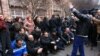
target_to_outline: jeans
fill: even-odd
[[[73,44],[73,48],[71,56],[77,56],[77,52],[79,49],[80,56],[85,56],[84,51],[84,37],[79,36],[75,36],[74,43]]]
[[[62,32],[61,27],[57,27],[56,30],[59,36],[60,38],[62,34]]]

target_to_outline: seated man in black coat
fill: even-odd
[[[27,48],[27,52],[28,50],[29,55],[33,56],[37,56],[38,55],[42,56],[42,54],[43,48],[41,48],[40,43],[37,41],[35,41],[33,35],[29,35],[28,38],[27,42],[26,40]]]
[[[52,47],[51,48],[52,44],[56,44],[54,43],[56,42],[52,41],[51,37],[50,37],[48,32],[44,32],[42,36],[40,38],[40,42],[43,48],[43,51],[45,55],[46,56],[48,55],[48,51],[51,51]]]
[[[52,41],[53,42],[55,42],[55,44],[51,44],[55,46],[53,46],[54,48],[52,49],[57,50],[55,49],[62,50],[64,49],[64,45],[60,37],[58,36],[56,31],[52,31],[51,35]]]
[[[33,39],[38,40],[40,38],[41,34],[41,28],[40,30],[37,26],[34,31],[33,30],[32,34],[35,38]]]
[[[72,39],[73,41],[74,39],[74,35],[69,28],[65,28],[64,31],[63,36],[62,34],[63,38],[63,42],[66,44],[70,44]]]

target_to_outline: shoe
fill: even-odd
[[[70,56],[68,53],[66,56]]]
[[[81,55],[76,55],[79,56]]]

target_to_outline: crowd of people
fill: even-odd
[[[39,55],[42,56],[47,56],[49,52],[50,53],[54,53],[58,51],[59,50],[64,50],[65,46],[68,45],[74,40],[75,27],[74,23],[75,24],[73,19],[71,19],[72,17],[61,18],[59,15],[53,15],[49,21],[47,17],[42,17],[38,16],[34,19],[30,18],[32,17],[27,17],[27,18],[23,20],[21,17],[17,17],[11,21],[12,20],[4,21],[4,19],[2,15],[0,17],[1,21],[0,23],[1,23],[0,27],[3,27],[1,28],[0,29],[0,37],[1,35],[3,39],[4,36],[6,38],[2,40],[4,41],[8,41],[6,43],[8,44],[6,45],[10,48],[6,48],[11,50],[8,50],[13,53],[13,56],[28,56],[26,55],[35,56]],[[6,36],[5,34],[3,35],[4,30],[7,34]]]
[[[64,50],[66,46],[67,46],[72,43],[73,43],[73,47],[72,54],[71,56],[75,56],[77,55],[77,51],[79,48],[80,54],[81,56],[85,56],[84,51],[84,47],[83,49],[84,43],[84,42],[88,42],[83,40],[85,39],[89,39],[87,40],[91,43],[91,47],[93,47],[97,46],[97,37],[100,38],[100,20],[99,18],[100,14],[100,10],[95,10],[95,12],[91,13],[91,14],[84,11],[80,12],[74,8],[72,4],[69,4],[70,9],[72,13],[71,14],[70,16],[62,17],[59,16],[59,14],[52,15],[52,17],[50,18],[45,17],[37,16],[34,18],[33,18],[29,16],[27,18],[23,19],[21,17],[17,17],[12,20],[5,20],[5,19],[1,14],[0,17],[0,56],[48,56],[49,53],[55,53],[59,51],[60,50]]]

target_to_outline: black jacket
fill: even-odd
[[[41,31],[49,31],[49,21],[45,20],[41,22],[40,21],[40,25]]]
[[[51,18],[49,21],[50,28],[53,29],[57,27],[57,22],[55,18]]]
[[[56,35],[51,34],[52,40],[52,41],[56,42],[56,43],[60,41],[60,38]]]
[[[2,47],[2,54],[3,52],[2,56],[12,56],[13,50],[12,52],[11,43],[9,30],[5,29],[6,30],[0,30],[0,36]],[[8,51],[8,52],[5,51],[9,50]]]
[[[32,33],[32,34],[35,38],[33,39],[38,40],[39,39],[41,35],[41,31],[34,30]]]
[[[56,18],[56,25],[57,27],[61,27],[62,25],[62,20],[59,16],[59,18]]]
[[[76,31],[76,35],[78,35],[87,36],[89,32],[90,23],[91,17],[90,18],[87,14],[83,14],[78,11],[74,8],[73,7],[72,11],[75,16],[80,20],[75,23],[77,24]]]
[[[38,48],[42,47],[41,46],[39,42],[37,41],[28,41],[30,40],[26,41],[27,49],[28,53],[32,56],[35,56],[37,53]]]
[[[51,44],[52,39],[50,37],[46,37],[42,36],[40,38],[40,42],[42,46],[42,47],[46,48],[47,47]]]

